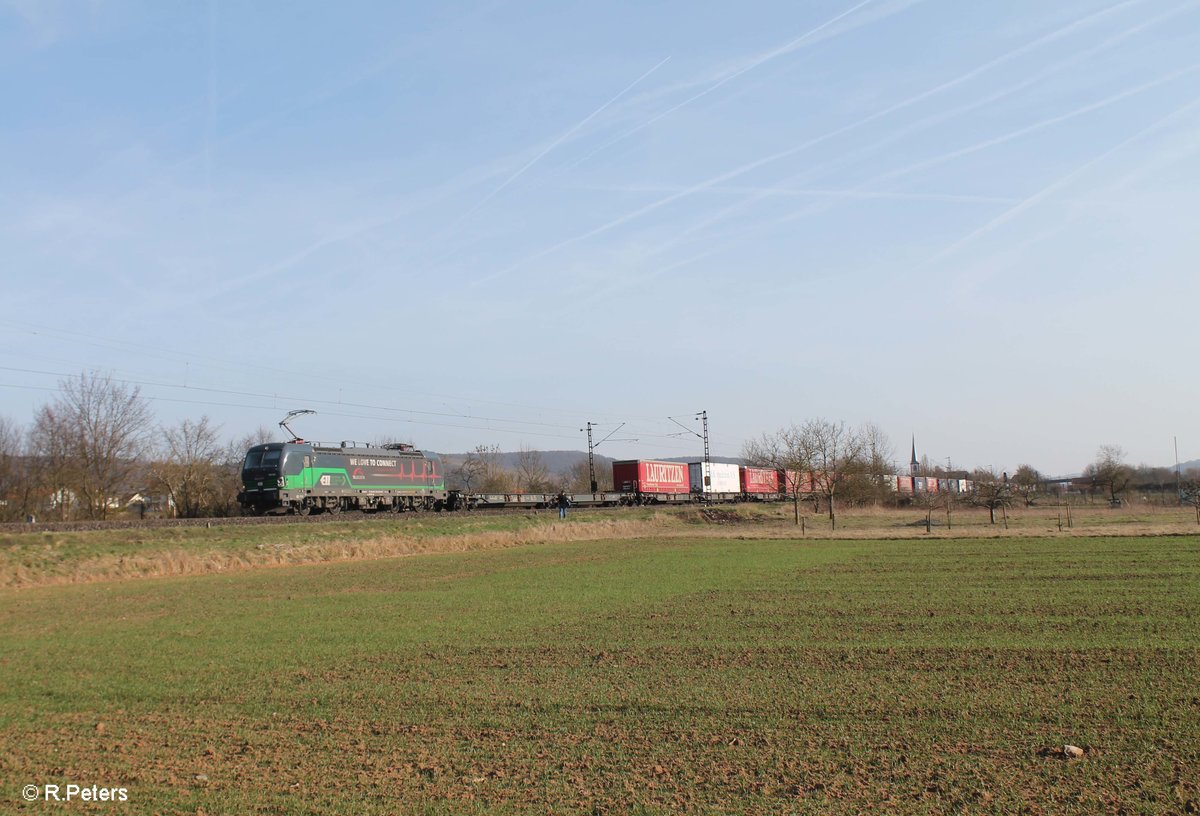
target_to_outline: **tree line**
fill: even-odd
[[[57,396],[36,410],[32,424],[26,428],[0,416],[0,520],[12,521],[34,516],[46,519],[103,519],[128,512],[191,517],[238,515],[241,465],[247,448],[275,438],[270,428],[229,440],[207,416],[159,426],[138,388],[95,372],[61,381]],[[881,429],[870,422],[856,427],[823,419],[812,419],[767,433],[743,446],[743,458],[750,464],[809,476],[785,481],[781,488],[792,499],[798,524],[801,502],[810,502],[836,526],[837,510],[844,505],[909,501],[922,507],[928,520],[936,509],[950,515],[955,504],[971,503],[1003,516],[1009,506],[1074,497],[1118,503],[1131,492],[1194,506],[1200,524],[1200,473],[1129,465],[1120,446],[1103,445],[1078,479],[1049,481],[1030,464],[1019,465],[1011,475],[986,468],[952,470],[922,460],[922,475],[971,480],[976,486],[970,495],[938,494],[903,497],[882,477],[903,472],[896,467],[890,441]],[[552,473],[540,452],[526,448],[507,455],[497,446],[481,445],[464,455],[445,457],[448,488],[480,493],[590,492],[591,474],[585,456],[561,473]],[[611,458],[595,456],[595,475],[600,490],[612,490]]]
[[[32,424],[26,429],[0,416],[0,520],[11,521],[32,517],[44,519],[106,519],[118,514],[155,512],[182,517],[224,516],[241,514],[235,498],[240,488],[240,468],[247,448],[271,438],[267,428],[234,440],[221,439],[220,429],[207,418],[185,419],[171,426],[158,425],[139,389],[97,373],[86,373],[59,383],[58,396],[35,411]]]
[[[907,471],[896,466],[890,442],[879,426],[869,422],[856,427],[823,419],[810,419],[763,435],[745,444],[742,454],[748,464],[776,469],[798,477],[786,479],[782,489],[792,498],[796,524],[801,523],[801,502],[813,502],[815,513],[826,512],[831,526],[836,527],[836,507],[847,505],[912,503],[924,510],[928,527],[935,511],[944,511],[950,525],[955,506],[970,505],[988,509],[991,522],[995,524],[997,511],[1007,524],[1007,508],[1019,503],[1028,507],[1040,502],[1068,501],[1074,496],[1093,502],[1099,495],[1116,506],[1127,491],[1135,488],[1146,501],[1155,495],[1164,503],[1194,506],[1200,524],[1200,472],[1176,473],[1167,468],[1129,465],[1120,446],[1103,444],[1077,479],[1049,480],[1030,464],[1020,464],[1011,475],[988,467],[969,470],[944,468],[922,458],[917,476],[968,480],[972,486],[969,492],[944,491],[900,494],[886,477]]]
[[[206,416],[169,425],[158,424],[139,389],[98,373],[87,373],[59,382],[58,396],[37,409],[27,429],[0,415],[0,521],[97,519],[133,514],[190,518],[241,515],[236,499],[241,487],[241,466],[248,448],[273,440],[278,436],[266,427],[237,438],[223,438],[220,428]],[[587,459],[576,463],[564,474],[552,474],[538,451],[523,448],[516,453],[513,465],[499,447],[481,445],[447,467],[448,488],[479,492],[586,492],[590,485]],[[611,459],[596,456],[596,473],[601,489],[611,489]]]

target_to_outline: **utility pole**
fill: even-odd
[[[1176,470],[1176,489],[1177,501],[1182,504],[1181,479],[1177,437],[1178,436],[1173,436]]]
[[[711,469],[707,411],[703,410],[694,415],[694,419],[702,419],[702,434],[678,421],[676,417],[668,417],[668,419],[689,433],[703,439],[704,456],[702,465],[703,487],[708,489],[711,485]]]
[[[597,424],[589,421],[586,424],[586,429],[588,444],[588,459],[589,469],[590,491],[594,494],[598,492],[598,484],[595,473],[594,460],[594,449],[610,439],[618,431],[627,423],[622,422],[606,436],[598,442],[593,443],[593,429]],[[620,439],[612,441],[637,442],[637,439]]]
[[[594,449],[592,431],[592,424],[589,420],[586,425],[586,429],[588,442],[588,458],[590,482],[590,490],[593,494],[597,492],[597,482],[595,474],[594,461]]]

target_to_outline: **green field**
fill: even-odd
[[[0,590],[0,812],[80,811],[92,806],[21,802],[23,784],[126,786],[130,801],[94,810],[140,813],[386,814],[391,813],[1184,813],[1200,807],[1200,537],[1135,537],[797,541],[675,536],[577,542],[172,577]],[[1083,759],[1061,759],[1064,742],[1086,748]]]

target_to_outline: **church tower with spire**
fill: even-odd
[[[910,465],[910,476],[917,476],[920,468],[915,449],[915,433],[912,438],[912,449]]]

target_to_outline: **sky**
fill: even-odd
[[[95,370],[139,389],[164,426],[207,414],[231,439],[274,424],[290,409],[315,409],[294,426],[303,437],[326,441],[400,439],[447,454],[476,447],[586,449],[585,422],[597,423],[598,454],[646,458],[701,454],[699,411],[707,411],[713,454],[738,456],[745,441],[809,418],[879,425],[906,463],[911,439],[935,463],[1011,470],[1026,462],[1051,475],[1079,472],[1105,443],[1123,446],[1130,463],[1167,464],[1200,457],[1195,361],[1200,262],[1200,0],[1106,0],[705,2],[173,3],[127,0],[0,0],[0,344],[0,415],[25,426],[68,377]]]

